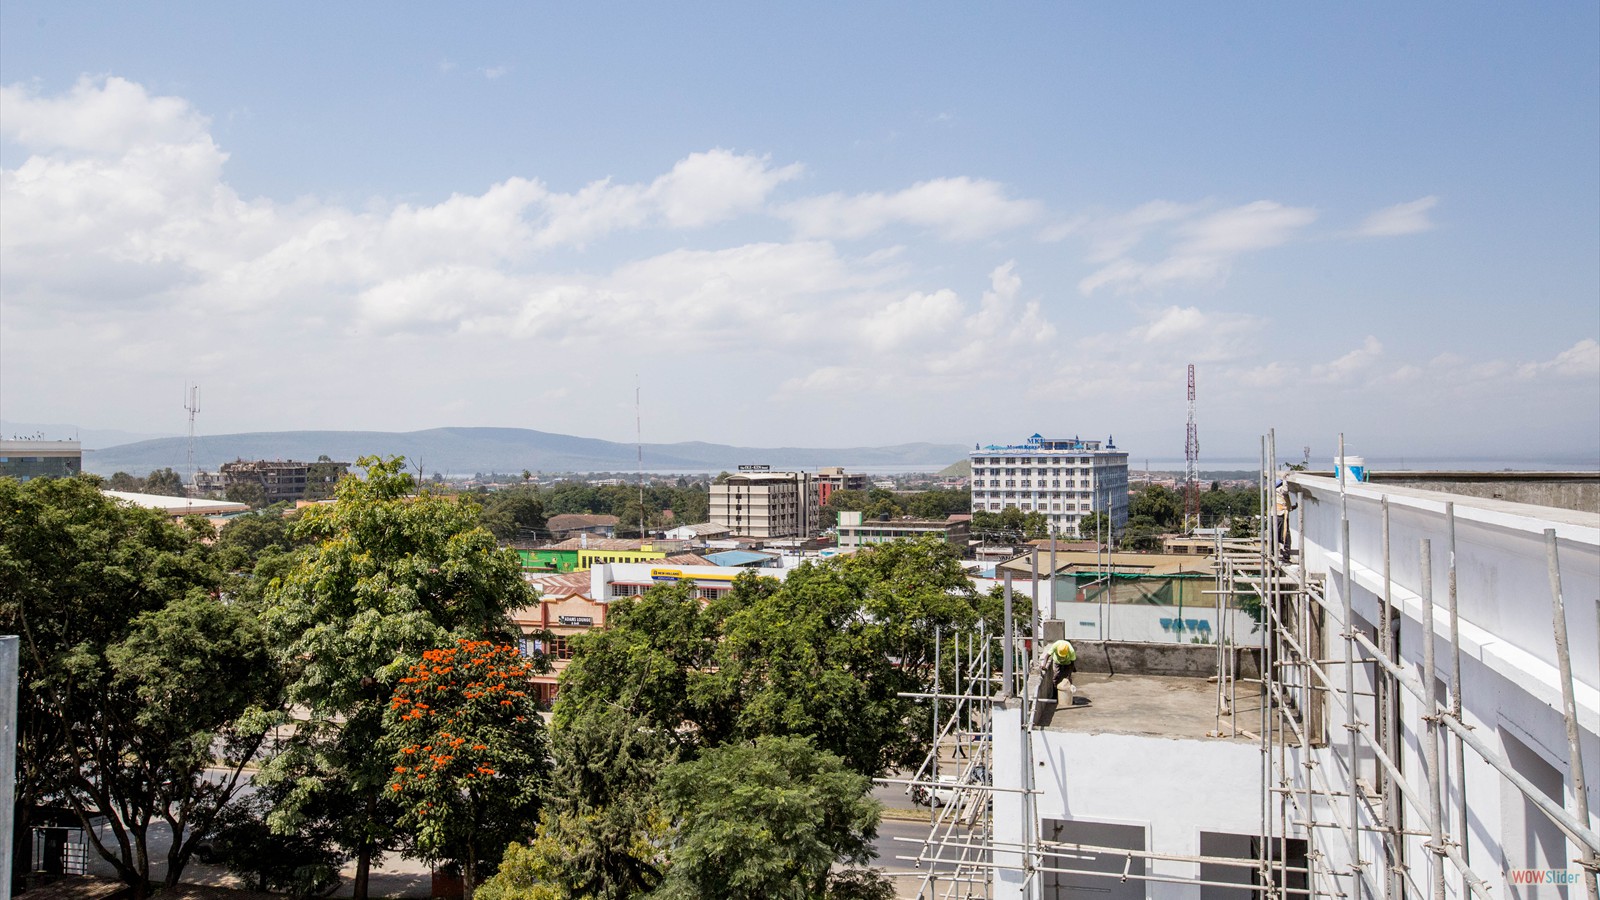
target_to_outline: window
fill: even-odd
[[[1027,479],[1023,479],[1021,483],[1021,487],[1027,488],[1031,487],[1031,481]]]

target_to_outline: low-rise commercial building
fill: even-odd
[[[703,558],[692,555],[675,555],[647,562],[602,563],[580,573],[526,575],[527,580],[540,594],[539,604],[514,611],[511,617],[522,633],[521,649],[524,654],[546,653],[553,670],[531,677],[539,699],[544,705],[555,701],[560,676],[572,659],[572,638],[607,625],[608,605],[619,597],[638,596],[656,584],[692,584],[699,599],[708,601],[731,589],[735,580],[749,569],[711,565]],[[792,562],[782,568],[762,568],[756,572],[762,577],[783,578],[797,563]]]
[[[80,473],[82,468],[82,454],[81,443],[77,441],[15,440],[0,440],[0,477],[10,477],[22,481],[43,477],[71,477]]]
[[[945,519],[921,519],[910,517],[890,518],[886,516],[866,521],[860,511],[840,511],[838,521],[838,550],[852,550],[875,544],[922,537],[931,535],[965,548],[970,532],[971,516],[964,514],[952,515]]]

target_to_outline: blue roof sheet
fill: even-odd
[[[752,551],[740,550],[731,550],[703,555],[706,560],[716,566],[731,567],[746,566],[770,561],[776,558],[774,555]]]

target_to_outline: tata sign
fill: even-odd
[[[771,470],[771,465],[739,465],[738,470],[742,472],[766,472]]]

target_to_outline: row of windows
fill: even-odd
[[[1087,480],[1076,480],[1068,479],[1065,487],[1070,488],[1074,487],[1087,489],[1093,485]],[[1046,485],[1046,479],[1039,479],[1038,487],[1042,488],[1047,487],[1059,488],[1063,487],[1061,479],[1048,479],[1050,484]],[[1004,487],[1011,488],[1019,486],[1015,479],[1004,479]],[[1021,479],[1020,488],[1032,488],[1033,484],[1031,479]],[[1001,487],[1001,479],[988,479],[988,487]],[[980,482],[976,482],[977,486],[982,486]]]
[[[639,596],[649,589],[649,585],[613,583],[611,590],[613,597]],[[709,600],[715,599],[731,588],[731,586],[702,586],[696,585],[694,595],[697,599]]]
[[[1037,503],[1037,511],[1034,504],[1030,502],[1007,504],[1000,502],[992,501],[987,504],[989,511],[1000,511],[1008,506],[1015,506],[1023,511],[1056,512],[1063,513],[1086,512],[1092,511],[1092,505],[1087,503],[1076,504],[1077,510],[1073,510],[1074,504],[1069,503],[1065,504],[1058,503],[1048,504],[1043,502]]]
[[[1088,488],[1075,488],[1068,484],[1066,488],[1049,488],[1039,484],[1037,488],[1031,488],[1024,484],[1021,491],[1023,496],[1030,492],[1044,492],[1050,495],[1075,496],[1085,496],[1096,495],[1103,492],[1094,492]],[[980,489],[973,492],[974,501],[982,496],[1019,496],[1017,490],[984,490]]]
[[[1070,467],[1041,467],[1037,469],[1022,467],[1020,474],[1025,475],[1055,476],[1062,475],[1071,476],[1075,474],[1079,476],[1089,476],[1094,474],[1094,469],[1074,469]],[[1019,474],[1018,468],[1002,468],[983,469],[975,467],[972,474],[976,477],[1005,475],[1009,476]],[[1107,473],[1102,473],[1103,478]]]
[[[1092,457],[1063,457],[1049,456],[1047,457],[979,457],[972,460],[974,466],[985,465],[1051,465],[1068,464],[1091,465],[1097,461]],[[1106,464],[1107,460],[1101,460],[1100,464]]]

